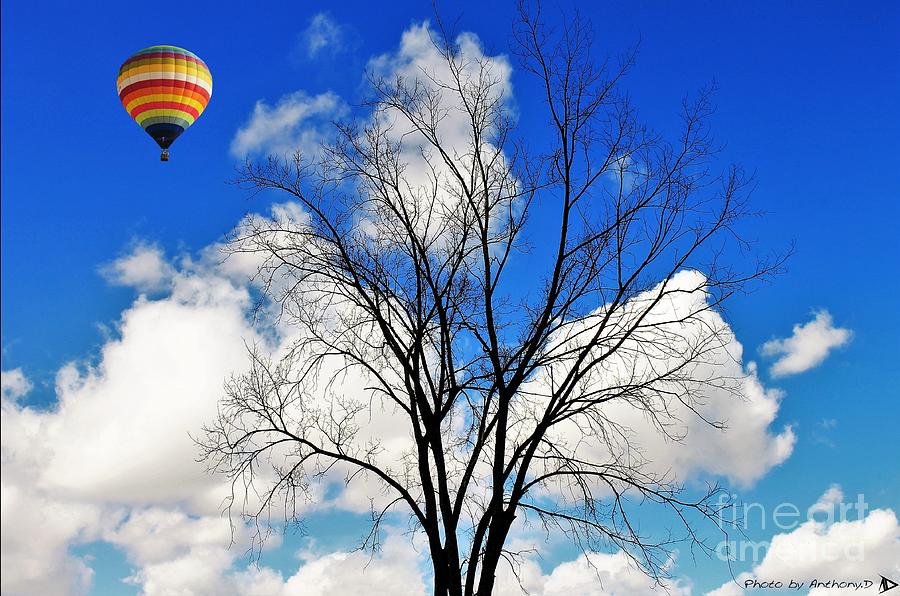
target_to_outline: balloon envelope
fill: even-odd
[[[117,81],[117,90],[122,103],[129,114],[159,145],[164,151],[197,119],[207,106],[212,92],[212,77],[207,65],[193,52],[173,46],[161,45],[146,48],[136,53],[125,61],[120,68]]]

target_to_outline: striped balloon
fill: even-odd
[[[212,78],[207,65],[197,56],[191,52],[174,46],[160,45],[143,49],[126,60],[119,70],[117,88],[120,100],[129,114],[163,149],[162,159],[167,161],[169,145],[197,119],[207,106],[212,92]]]

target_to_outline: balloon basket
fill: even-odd
[[[160,157],[160,161],[165,162],[169,161],[169,154],[168,150],[163,150],[161,153]]]

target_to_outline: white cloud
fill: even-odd
[[[379,592],[407,596],[424,596],[423,551],[398,531],[388,527],[381,550],[375,555],[358,551],[330,551],[312,550],[299,553],[297,571],[286,579],[278,572],[264,566],[239,565],[246,532],[239,532],[236,545],[228,548],[231,537],[228,523],[217,517],[192,518],[177,511],[153,508],[132,515],[121,527],[105,536],[107,540],[122,547],[138,570],[127,581],[141,586],[146,596],[162,596],[176,594],[199,596],[226,594],[245,596],[353,596],[372,592],[372,586],[378,586]]]
[[[346,37],[344,28],[326,13],[321,12],[316,14],[311,18],[307,27],[302,33],[300,39],[301,48],[305,56],[309,59],[314,59],[324,54],[336,55],[345,49]]]
[[[331,134],[331,120],[345,113],[346,109],[344,102],[335,94],[329,91],[311,97],[301,90],[281,97],[274,107],[261,100],[257,102],[248,122],[238,130],[231,144],[231,153],[238,158],[243,158],[249,155],[272,154],[280,156],[289,155],[298,150],[307,155],[316,153],[321,142]]]
[[[778,357],[771,369],[771,373],[775,378],[801,373],[811,369],[822,363],[832,350],[845,345],[851,338],[852,334],[850,330],[834,326],[831,315],[825,309],[815,312],[815,318],[807,323],[794,325],[792,334],[789,338],[769,340],[760,348],[763,356]]]
[[[302,562],[296,573],[285,580],[281,574],[268,568],[250,569],[234,574],[231,579],[235,587],[232,592],[245,596],[351,596],[373,593],[373,586],[377,586],[377,593],[394,594],[401,596],[424,596],[430,592],[426,587],[429,583],[427,552],[422,545],[413,544],[396,529],[388,528],[382,548],[375,556],[356,551],[316,552],[300,552]],[[665,580],[659,585],[643,572],[629,557],[620,551],[615,553],[590,553],[561,563],[547,573],[543,573],[535,556],[521,559],[515,571],[505,562],[499,566],[494,596],[590,596],[641,596],[663,590],[674,596],[690,596],[691,586],[680,580]]]
[[[222,478],[211,478],[196,461],[197,449],[188,433],[196,433],[214,416],[225,376],[247,365],[243,340],[257,339],[245,316],[249,300],[247,289],[202,267],[179,271],[167,263],[158,269],[172,269],[170,292],[158,301],[140,297],[122,314],[117,337],[103,345],[97,365],[72,363],[57,373],[57,403],[51,410],[38,410],[13,402],[29,385],[19,371],[5,371],[2,416],[2,512],[2,594],[79,594],[85,592],[93,574],[85,561],[69,553],[70,546],[104,538],[127,548],[128,531],[139,517],[114,530],[131,506],[183,507],[197,514],[216,514],[203,523],[197,522],[183,534],[171,533],[164,538],[172,549],[189,536],[194,541],[213,525],[224,540],[155,560],[145,556],[135,558],[142,565],[134,577],[150,595],[164,578],[176,578],[178,568],[197,579],[206,566],[214,576],[231,565],[228,521],[217,516],[227,489]],[[158,546],[145,532],[139,539],[144,550]]]
[[[121,526],[105,534],[104,539],[122,548],[126,552],[129,561],[137,566],[137,570],[125,582],[141,585],[144,596],[165,596],[173,594],[206,595],[233,593],[229,588],[231,567],[243,547],[242,540],[243,534],[238,526],[237,545],[229,549],[232,537],[228,522],[219,516],[191,517],[176,509],[151,508],[133,512]]]
[[[32,384],[26,377],[20,368],[4,371],[0,371],[0,394],[3,400],[7,400],[14,401],[27,394],[32,388]]]
[[[507,118],[513,113],[512,66],[506,55],[487,55],[477,35],[465,31],[452,40],[457,72],[453,72],[447,58],[435,44],[436,33],[426,21],[412,26],[403,33],[400,45],[396,51],[373,58],[369,63],[371,73],[390,87],[400,82],[410,93],[420,93],[424,88],[440,96],[440,107],[433,114],[425,101],[417,109],[421,111],[417,116],[426,122],[434,119],[442,150],[453,157],[455,169],[464,173],[477,171],[468,107],[454,88],[458,83],[465,88],[485,88],[487,95],[478,102],[501,106]],[[438,236],[453,228],[453,215],[461,201],[461,193],[447,189],[459,189],[456,173],[438,156],[438,152],[415,126],[395,108],[384,108],[374,115],[370,124],[378,128],[388,142],[400,144],[400,161],[404,164],[403,179],[408,188],[403,200],[417,202],[422,213],[428,213],[428,234]],[[484,163],[494,163],[493,170],[487,173],[495,187],[492,192],[501,202],[493,208],[494,214],[503,213],[513,189],[499,182],[506,163],[506,155],[499,148],[484,140],[492,138],[489,129],[483,137],[480,149]],[[429,202],[433,192],[438,201],[437,207],[430,206]],[[378,214],[367,214],[373,222],[379,219]],[[486,121],[494,122],[490,114]],[[498,159],[491,158],[498,151]]]
[[[219,515],[229,488],[226,478],[207,474],[204,465],[196,462],[198,451],[190,435],[200,436],[203,424],[213,421],[226,377],[247,367],[246,341],[273,350],[250,323],[248,278],[253,262],[223,261],[211,246],[196,262],[183,258],[180,268],[164,263],[172,270],[168,293],[153,300],[141,295],[121,315],[116,335],[103,346],[95,364],[73,362],[57,372],[57,404],[50,410],[37,410],[15,402],[30,385],[20,370],[4,371],[2,412],[3,594],[84,594],[93,575],[87,562],[69,553],[69,546],[102,539],[123,549],[136,570],[127,581],[141,586],[144,594],[207,594],[238,593],[236,562],[248,546],[249,534],[238,526],[238,544],[232,548],[229,520]],[[334,502],[339,506],[366,512],[371,502],[341,492]],[[391,416],[374,417],[367,431],[390,436]],[[291,205],[274,206],[275,217],[299,215]],[[346,567],[359,566],[359,555],[348,556]],[[388,557],[380,567],[387,570],[394,559]],[[257,594],[255,584],[246,587],[246,594]],[[267,339],[278,343],[278,330]],[[357,494],[366,488],[353,484]],[[315,570],[312,560],[305,574]],[[339,566],[342,556],[329,563]]]
[[[817,512],[823,512],[828,513],[832,511],[836,505],[841,503],[844,499],[844,494],[840,486],[835,484],[829,487],[823,495],[808,510],[810,514]]]
[[[681,363],[682,355],[702,346],[702,352],[676,386],[668,387],[676,393],[646,394],[641,401],[618,399],[603,405],[603,416],[607,421],[619,425],[622,431],[620,438],[584,432],[589,426],[586,420],[574,419],[557,430],[553,440],[556,448],[571,448],[577,458],[590,461],[616,461],[639,454],[635,464],[644,459],[643,471],[659,475],[672,475],[681,481],[704,474],[723,476],[743,485],[752,484],[773,467],[785,461],[792,453],[796,438],[791,426],[784,426],[779,432],[773,429],[783,395],[779,390],[765,388],[758,377],[755,363],[742,364],[743,348],[720,315],[708,307],[704,275],[695,271],[681,271],[670,280],[668,289],[674,291],[670,298],[659,302],[646,320],[647,327],[640,348],[627,343],[607,365],[589,375],[585,386],[593,391],[651,378]],[[604,316],[604,310],[600,309],[575,323],[562,334],[557,349],[566,350],[573,338],[584,337],[584,331]],[[626,326],[629,318],[644,310],[638,306],[661,291],[658,287],[634,298],[612,324]],[[539,396],[548,394],[548,375],[537,378],[528,390]],[[679,321],[654,328],[649,326],[652,321]],[[709,422],[724,423],[724,429],[714,427]],[[556,378],[562,378],[566,373],[555,370]],[[679,399],[676,394],[687,395],[686,401]],[[656,412],[656,420],[649,415],[650,410]],[[660,425],[665,425],[666,433],[661,432]]]
[[[787,582],[791,579],[808,583],[814,579],[820,582],[832,580],[843,581],[877,581],[881,574],[897,576],[900,572],[900,526],[895,512],[890,509],[876,509],[866,512],[858,503],[846,504],[840,487],[833,486],[810,508],[808,520],[791,531],[777,534],[772,538],[762,560],[749,572],[737,577],[739,585],[748,580]],[[808,593],[812,596],[859,594],[857,589],[815,588]],[[733,582],[729,582],[707,596],[727,596],[744,592]]]
[[[188,433],[199,434],[203,424],[213,419],[226,376],[247,366],[243,340],[254,341],[255,335],[244,314],[249,302],[247,291],[218,277],[188,272],[175,276],[172,293],[164,299],[152,301],[140,298],[123,314],[119,326],[120,338],[109,341],[102,349],[97,367],[66,366],[57,377],[58,404],[54,411],[42,415],[45,428],[42,439],[48,450],[48,459],[43,462],[41,485],[71,496],[114,502],[141,504],[188,501],[200,511],[218,507],[220,498],[208,493],[222,481],[207,477],[201,464],[195,463],[197,449]]]
[[[100,508],[90,504],[72,502],[49,495],[37,486],[48,453],[44,443],[45,419],[40,412],[22,406],[4,395],[0,420],[0,449],[3,455],[0,470],[0,485],[2,509],[2,522],[0,532],[2,547],[2,571],[0,575],[0,590],[4,595],[59,594],[80,594],[86,592],[93,573],[83,560],[70,554],[69,547],[95,536],[101,520]]]
[[[123,546],[131,560],[141,565],[160,563],[188,554],[191,549],[228,545],[231,539],[229,525],[220,523],[219,516],[203,517],[191,517],[176,508],[152,507],[134,510],[122,524],[106,534],[105,539],[109,542]]]
[[[526,559],[517,571],[518,581],[508,565],[502,566],[498,575],[498,584],[495,596],[523,596],[527,592],[531,596],[635,596],[659,592],[675,596],[690,596],[691,587],[680,580],[662,580],[661,584],[656,582],[645,573],[622,550],[615,553],[596,553],[582,554],[574,560],[561,563],[547,574],[543,574],[534,559]]]
[[[287,580],[280,592],[270,571],[256,574],[268,588],[266,592],[257,592],[262,596],[352,596],[372,592],[372,586],[378,586],[378,593],[406,596],[425,596],[428,578],[423,575],[423,565],[427,565],[424,551],[412,545],[408,538],[390,532],[380,553],[373,558],[361,552],[339,552],[313,556],[304,562],[296,574]],[[620,551],[615,553],[598,553],[582,554],[574,560],[562,562],[544,575],[535,557],[529,557],[522,560],[515,571],[506,563],[499,566],[494,596],[561,596],[641,596],[663,590],[674,596],[689,596],[691,588],[679,580],[665,581],[660,585],[646,575],[629,557]]]
[[[327,554],[307,554],[307,558],[294,576],[287,580],[284,590],[284,596],[353,596],[372,592],[374,585],[381,593],[402,596],[421,596],[425,594],[425,587],[420,567],[421,551],[415,549],[408,538],[398,533],[391,533],[385,540],[381,551],[374,557],[362,552],[339,552]]]
[[[120,285],[132,287],[142,292],[156,292],[166,289],[170,284],[175,271],[166,259],[162,250],[159,245],[137,242],[129,253],[100,268],[100,272],[107,281],[115,285]]]
[[[742,587],[745,581],[752,578],[752,574],[747,573],[743,573],[735,577],[734,581],[730,581],[711,591],[707,592],[705,596],[743,596],[746,594],[746,590]]]
[[[0,588],[5,596],[16,596],[82,594],[87,593],[93,574],[86,561],[69,553],[69,547],[92,537],[90,529],[101,523],[100,509],[94,506],[60,501],[48,498],[25,484],[18,484],[11,478],[7,467],[11,465],[4,454],[2,486],[0,500],[2,504],[2,529],[0,541],[2,552],[0,575]],[[4,434],[8,431],[4,424]]]

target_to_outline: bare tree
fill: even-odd
[[[512,51],[543,95],[545,134],[521,140],[498,65],[488,57],[464,52],[446,33],[434,37],[441,64],[390,80],[372,73],[371,117],[366,124],[336,124],[338,139],[323,146],[320,155],[245,164],[238,181],[256,192],[275,188],[301,208],[271,219],[250,217],[231,241],[230,250],[259,258],[259,281],[293,336],[288,350],[274,357],[252,347],[250,372],[231,380],[217,418],[201,442],[207,463],[233,478],[233,504],[266,531],[273,519],[296,520],[303,499],[314,499],[316,481],[336,473],[371,490],[373,526],[364,546],[377,546],[380,523],[389,511],[403,511],[428,541],[435,595],[490,595],[503,560],[515,567],[520,555],[505,548],[516,518],[560,529],[586,550],[620,547],[654,578],[662,578],[672,543],[683,538],[703,546],[693,522],[702,517],[721,524],[712,486],[690,500],[675,476],[654,469],[610,407],[623,402],[674,444],[684,439],[678,423],[686,412],[700,417],[711,390],[741,395],[740,379],[718,373],[715,365],[730,338],[727,328],[708,315],[749,281],[771,274],[780,263],[758,261],[743,273],[721,263],[732,247],[746,248],[734,227],[745,211],[749,185],[739,169],[712,170],[718,152],[708,132],[709,93],[683,103],[681,133],[670,142],[641,124],[619,86],[634,56],[598,63],[593,56],[590,27],[576,17],[551,31],[538,10],[522,9]],[[649,502],[670,510],[682,531],[655,538],[639,531],[639,510]],[[386,416],[402,431],[388,442],[372,419]],[[666,305],[685,296],[701,296],[674,310]]]

